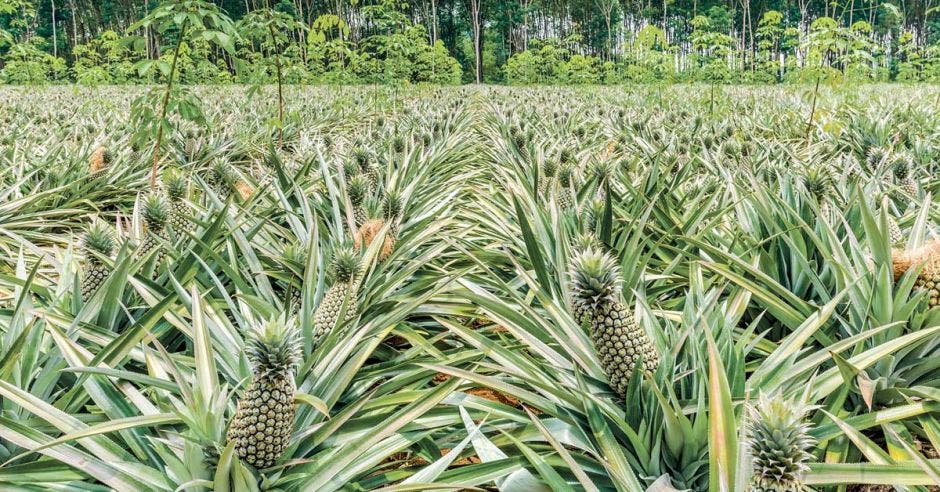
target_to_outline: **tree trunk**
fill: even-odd
[[[483,42],[483,38],[481,16],[481,0],[469,0],[469,9],[471,16],[471,22],[473,30],[473,38],[475,54],[475,80],[477,84],[481,84],[483,79],[483,62],[482,58]]]

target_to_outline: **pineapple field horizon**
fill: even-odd
[[[940,85],[892,84],[549,86],[192,86],[175,84],[172,74],[165,85],[0,87],[0,490],[418,491],[423,490],[576,491],[931,491],[940,488],[940,243],[934,192],[940,189]]]

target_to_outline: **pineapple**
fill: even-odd
[[[287,445],[293,429],[296,408],[294,402],[296,388],[293,373],[301,357],[298,339],[292,328],[284,321],[272,320],[256,330],[246,349],[248,358],[253,367],[253,377],[245,393],[238,402],[236,413],[230,423],[226,438],[228,442],[234,442],[237,455],[244,462],[258,469],[269,468],[277,462]]]
[[[229,164],[221,160],[216,160],[209,171],[205,181],[208,186],[216,193],[221,201],[226,201],[230,195],[235,177]]]
[[[602,201],[606,199],[606,184],[608,183],[608,179],[612,172],[611,166],[607,162],[599,161],[595,161],[592,167],[592,172],[596,179],[597,187],[595,195],[596,199]]]
[[[600,233],[601,223],[606,205],[606,201],[599,199],[594,199],[583,210],[584,214],[582,219],[585,231],[595,237]]]
[[[811,197],[814,197],[819,207],[819,215],[824,217],[828,215],[829,211],[830,199],[834,190],[834,185],[832,176],[826,168],[820,166],[818,167],[812,167],[806,170],[802,178],[805,186]]]
[[[538,197],[543,199],[547,202],[550,198],[550,194],[554,187],[555,179],[558,169],[557,163],[549,159],[544,165],[543,171],[543,175],[540,177],[538,185]]]
[[[894,217],[888,216],[888,225],[889,241],[892,246],[900,246],[904,244],[905,239],[903,234],[897,221]]]
[[[570,166],[564,166],[560,171],[558,175],[558,180],[560,187],[557,197],[558,206],[563,210],[567,210],[573,208],[575,205],[575,197],[571,187],[572,183],[572,175],[573,171]]]
[[[142,208],[142,214],[146,228],[144,240],[140,247],[138,254],[142,257],[147,256],[152,250],[157,249],[154,265],[160,265],[165,257],[165,251],[160,247],[162,242],[168,241],[168,236],[166,228],[167,223],[170,219],[170,209],[165,199],[160,194],[150,194],[144,200]]]
[[[103,146],[98,148],[92,153],[89,164],[89,169],[91,173],[96,173],[105,169],[110,165],[113,159],[112,153]]]
[[[923,266],[915,282],[915,287],[928,290],[928,303],[931,308],[937,307],[940,302],[940,239],[935,239],[919,248],[905,251],[899,248],[892,249],[893,274],[896,281],[911,268],[919,265]]]
[[[354,218],[357,228],[368,220],[368,215],[366,211],[364,202],[369,188],[368,179],[363,173],[350,180],[347,192],[353,209]]]
[[[169,224],[173,231],[180,234],[192,229],[192,223],[187,219],[188,213],[185,201],[188,193],[188,183],[178,172],[170,172],[164,178],[164,184],[168,201],[170,205],[170,213]]]
[[[918,182],[913,176],[912,167],[912,161],[910,157],[906,155],[899,155],[895,160],[893,164],[892,169],[896,182],[900,184],[901,189],[910,196],[917,197],[919,189]]]
[[[642,370],[653,371],[659,364],[660,358],[652,342],[641,326],[637,323],[630,309],[620,302],[621,285],[620,270],[614,258],[596,248],[587,248],[573,259],[571,272],[572,290],[571,305],[575,320],[583,327],[589,330],[596,351],[611,387],[623,398],[636,364],[642,360]]]
[[[110,274],[110,268],[102,262],[99,256],[110,257],[115,249],[115,241],[111,232],[104,225],[93,225],[86,233],[83,239],[82,246],[85,252],[86,270],[81,283],[81,296],[83,302],[87,302],[91,297],[105,281]]]
[[[366,183],[366,190],[370,193],[374,192],[377,182],[377,172],[374,165],[372,164],[370,155],[366,150],[358,149],[353,152],[353,160],[359,168],[359,173],[365,177]]]
[[[747,422],[747,441],[752,457],[752,474],[750,492],[798,492],[803,490],[804,475],[808,468],[807,463],[812,457],[810,451],[815,445],[815,439],[809,435],[810,425],[804,421],[809,408],[797,402],[783,400],[778,397],[771,398],[761,394],[757,403],[749,408],[749,418]]]
[[[387,192],[385,197],[383,210],[385,222],[389,225],[386,241],[390,241],[389,254],[398,242],[399,228],[398,223],[402,209],[402,203],[401,196],[396,192]],[[383,261],[386,256],[381,258]]]
[[[358,230],[354,238],[354,245],[356,249],[363,249],[368,248],[385,225],[384,221],[380,219],[371,219],[364,223]],[[386,234],[384,239],[383,244],[378,256],[379,261],[383,261],[390,255],[393,250],[395,242],[390,234]]]
[[[343,308],[344,301],[346,304],[344,321],[348,322],[357,315],[358,278],[360,267],[360,259],[357,251],[349,248],[342,248],[335,252],[331,266],[334,276],[334,283],[327,292],[314,314],[314,338],[319,339],[326,335],[336,324]]]

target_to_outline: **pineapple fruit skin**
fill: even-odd
[[[314,338],[319,339],[326,335],[334,326],[340,315],[344,302],[348,294],[348,299],[344,321],[348,322],[357,315],[356,299],[357,293],[355,288],[352,282],[342,282],[334,285],[328,290],[315,313],[314,318]]]
[[[227,432],[227,440],[235,443],[235,452],[242,461],[258,469],[268,468],[276,462],[287,446],[292,431],[296,407],[293,401],[295,390],[293,378],[275,375],[258,378],[252,382],[238,404],[236,413]]]
[[[104,265],[97,263],[90,263],[81,282],[81,297],[83,302],[87,302],[91,297],[106,280],[110,274],[110,270]]]
[[[590,328],[590,335],[602,367],[607,375],[611,386],[621,397],[625,397],[625,393],[636,364],[642,359],[642,370],[655,371],[661,359],[651,340],[635,319],[630,309],[615,300],[599,303],[595,308],[581,302],[575,305],[575,315],[582,325]]]

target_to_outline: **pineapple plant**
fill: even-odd
[[[334,279],[334,283],[328,290],[314,314],[314,338],[319,339],[326,335],[336,324],[345,306],[345,314],[344,321],[347,322],[357,315],[358,278],[361,268],[359,254],[355,249],[343,247],[337,250],[334,254],[331,264],[331,269]]]
[[[162,195],[154,193],[147,196],[143,202],[141,212],[144,221],[145,231],[145,236],[138,252],[139,257],[144,257],[156,249],[155,263],[157,266],[161,264],[166,254],[161,245],[169,239],[166,226],[170,218],[170,209],[166,201]]]
[[[289,283],[290,296],[288,302],[288,310],[291,316],[296,315],[302,305],[302,295],[303,273],[305,266],[305,250],[301,245],[294,243],[288,243],[283,249],[280,256],[281,261],[290,277],[297,280],[297,284]]]
[[[799,492],[803,490],[804,476],[808,468],[807,464],[812,458],[811,450],[815,445],[815,440],[809,433],[811,426],[804,420],[809,408],[798,402],[784,400],[779,397],[769,397],[761,394],[756,404],[749,407],[746,427],[747,433],[747,443],[752,459],[752,477],[750,483],[750,492]]]
[[[623,398],[631,376],[638,363],[642,363],[641,370],[654,371],[659,364],[660,357],[650,338],[635,319],[630,309],[621,302],[621,286],[620,269],[613,257],[597,248],[588,248],[579,253],[573,260],[570,274],[572,285],[571,307],[574,318],[582,327],[588,329],[596,352],[612,389]]]
[[[223,202],[227,200],[230,196],[235,179],[234,174],[229,164],[220,159],[214,162],[208,172],[205,179],[206,183],[219,198]]]
[[[272,320],[257,328],[246,348],[247,356],[253,368],[252,379],[245,393],[238,402],[236,412],[231,420],[226,436],[227,442],[234,442],[236,453],[241,460],[257,469],[264,469],[273,466],[281,456],[288,443],[293,430],[296,407],[294,401],[296,390],[294,379],[294,371],[300,361],[301,355],[299,340],[293,328],[282,320]]]
[[[834,193],[834,182],[832,176],[827,168],[820,166],[814,166],[806,169],[802,177],[804,185],[811,198],[815,200],[818,205],[819,214],[822,218],[828,216],[830,208],[830,200]]]
[[[103,225],[92,225],[85,234],[82,241],[82,246],[84,250],[85,263],[85,271],[81,283],[81,297],[83,302],[87,302],[106,280],[110,274],[111,268],[102,261],[101,257],[111,257],[115,248],[115,240],[110,230]]]

